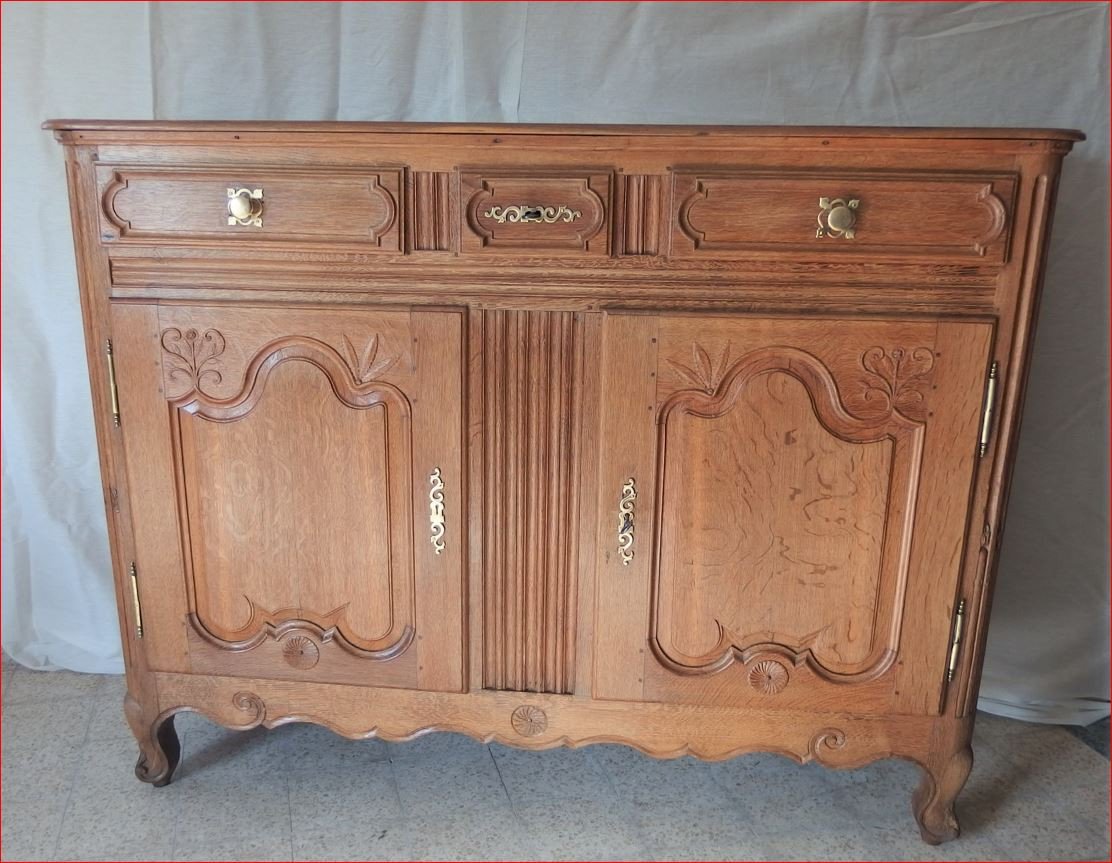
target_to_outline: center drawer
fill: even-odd
[[[200,243],[277,244],[305,245],[319,243],[352,250],[400,252],[402,248],[402,169],[397,167],[327,167],[302,169],[219,166],[142,166],[99,164],[96,171],[100,202],[100,236],[103,243],[182,244]]]

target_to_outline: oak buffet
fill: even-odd
[[[913,811],[929,843],[957,836],[953,803],[973,764],[970,743],[991,593],[1060,161],[1081,134],[1058,130],[535,126],[56,121],[48,124],[65,148],[91,378],[127,671],[126,714],[140,746],[139,779],[166,785],[180,757],[173,715],[193,709],[230,728],[316,721],[346,736],[402,740],[435,728],[533,749],[617,740],[659,757],[725,758],[756,749],[844,768],[895,755],[923,766]]]

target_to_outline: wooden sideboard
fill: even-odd
[[[139,779],[165,785],[180,758],[173,715],[193,709],[233,729],[316,721],[346,736],[399,740],[441,729],[532,749],[616,740],[659,757],[725,758],[760,749],[840,768],[901,756],[924,768],[912,809],[929,843],[958,835],[953,803],[972,766],[970,742],[995,569],[1060,162],[1081,134],[1058,130],[553,126],[57,121],[48,124],[65,148],[93,397],[128,679],[125,710],[140,747]]]

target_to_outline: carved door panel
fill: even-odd
[[[866,320],[795,320],[610,314],[604,329],[602,448],[599,503],[598,620],[613,623],[597,629],[593,691],[602,698],[935,714],[939,708],[965,533],[992,330],[991,324]]]
[[[112,322],[145,651],[154,669],[449,690],[462,689],[462,636],[461,315],[448,312],[282,309],[176,305],[122,305],[114,307]]]

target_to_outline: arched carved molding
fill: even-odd
[[[382,184],[380,175],[375,174],[367,182],[366,187],[370,196],[377,196],[383,204],[383,214],[381,219],[376,223],[368,225],[368,232],[370,239],[382,247],[384,238],[394,228],[398,218],[398,205],[392,193]]]
[[[809,397],[817,422],[832,436],[849,443],[866,444],[889,440],[893,446],[891,476],[908,476],[905,513],[913,511],[922,456],[924,425],[896,411],[870,418],[855,417],[844,408],[834,376],[817,357],[796,347],[772,346],[746,353],[721,375],[713,392],[706,391],[712,380],[697,382],[701,389],[679,390],[666,399],[658,414],[658,458],[655,501],[657,525],[663,525],[669,421],[680,413],[708,420],[726,415],[735,405],[745,386],[760,376],[777,373],[789,375],[802,384]],[[766,630],[737,633],[717,619],[712,620],[718,634],[714,646],[699,655],[689,655],[675,645],[666,633],[673,631],[662,596],[662,529],[654,532],[651,614],[649,645],[655,657],[666,668],[680,675],[705,675],[721,672],[736,662],[748,665],[765,654],[788,661],[790,669],[805,666],[820,678],[837,683],[861,683],[877,678],[891,667],[898,644],[909,554],[906,531],[885,531],[885,543],[900,542],[894,588],[878,587],[878,599],[888,605],[878,608],[873,645],[863,660],[848,664],[820,654],[815,645],[823,630],[794,636]],[[894,524],[900,503],[893,497],[888,500],[888,521]],[[705,350],[706,368],[714,368]],[[884,548],[882,562],[889,556]]]
[[[101,196],[101,207],[104,218],[101,228],[105,239],[118,240],[131,226],[130,221],[120,216],[116,208],[116,198],[120,193],[128,188],[128,180],[118,171],[113,170]]]
[[[695,185],[695,190],[681,201],[678,217],[678,223],[681,230],[692,242],[697,251],[705,241],[705,233],[694,226],[691,220],[691,210],[699,203],[708,199],[709,190],[703,180],[698,180]]]
[[[294,360],[307,362],[321,370],[328,379],[334,393],[341,402],[352,408],[364,408],[385,404],[397,409],[408,423],[412,408],[403,392],[393,385],[382,381],[359,381],[368,372],[359,364],[349,365],[333,347],[319,340],[304,336],[291,336],[275,340],[263,346],[245,370],[243,386],[238,394],[222,399],[208,397],[196,387],[169,402],[173,408],[215,422],[230,422],[246,416],[261,399],[270,375],[283,363]],[[375,371],[383,370],[376,365]]]
[[[891,416],[869,419],[857,417],[848,412],[841,402],[837,384],[828,368],[815,356],[801,349],[783,346],[771,346],[749,352],[735,362],[721,377],[715,390],[679,390],[665,401],[658,415],[658,425],[664,432],[671,413],[681,410],[700,418],[711,419],[719,417],[731,410],[743,387],[753,378],[768,373],[784,373],[796,378],[808,391],[818,420],[829,433],[845,441],[855,443],[870,443],[889,438],[896,438],[921,427],[922,423],[893,412]]]
[[[187,416],[218,423],[230,423],[248,416],[263,398],[269,378],[284,362],[303,361],[322,371],[335,397],[349,408],[360,409],[382,406],[386,411],[386,436],[402,446],[395,464],[388,459],[386,483],[391,496],[401,501],[398,534],[389,530],[391,549],[412,548],[411,521],[408,503],[412,497],[411,403],[402,391],[388,382],[360,379],[384,372],[394,361],[377,359],[378,339],[375,335],[359,354],[348,337],[344,337],[345,348],[350,348],[348,361],[325,342],[301,335],[276,339],[261,347],[247,367],[240,391],[223,400],[207,396],[196,387],[169,402],[172,438],[174,442],[183,550],[194,548],[189,536],[192,523],[189,513],[190,494],[182,440],[187,431]],[[236,652],[254,649],[269,639],[280,641],[296,630],[311,638],[318,648],[333,645],[358,658],[383,661],[397,657],[408,649],[414,640],[416,615],[413,560],[410,552],[399,552],[401,572],[392,564],[385,626],[373,635],[357,634],[344,624],[347,603],[325,613],[297,607],[269,611],[245,596],[249,610],[247,622],[231,630],[212,624],[205,600],[208,594],[190,553],[184,556],[190,606],[189,623],[196,633],[213,647]],[[199,384],[204,371],[195,378]]]
[[[346,605],[322,616],[304,609],[284,609],[272,612],[260,608],[248,599],[251,609],[251,619],[237,632],[250,634],[239,640],[224,639],[210,630],[196,613],[191,613],[188,619],[194,630],[207,642],[222,649],[236,652],[250,650],[262,644],[268,639],[280,642],[295,636],[307,637],[319,646],[334,644],[354,656],[375,660],[389,660],[399,655],[409,647],[414,637],[414,627],[409,621],[394,625],[380,638],[366,639],[344,633],[340,627],[344,620]]]
[[[988,248],[1001,239],[1007,225],[1007,207],[1004,201],[995,191],[992,183],[988,183],[978,193],[977,200],[988,212],[990,220],[989,225],[982,234],[974,238],[974,249],[978,255],[984,256]]]

